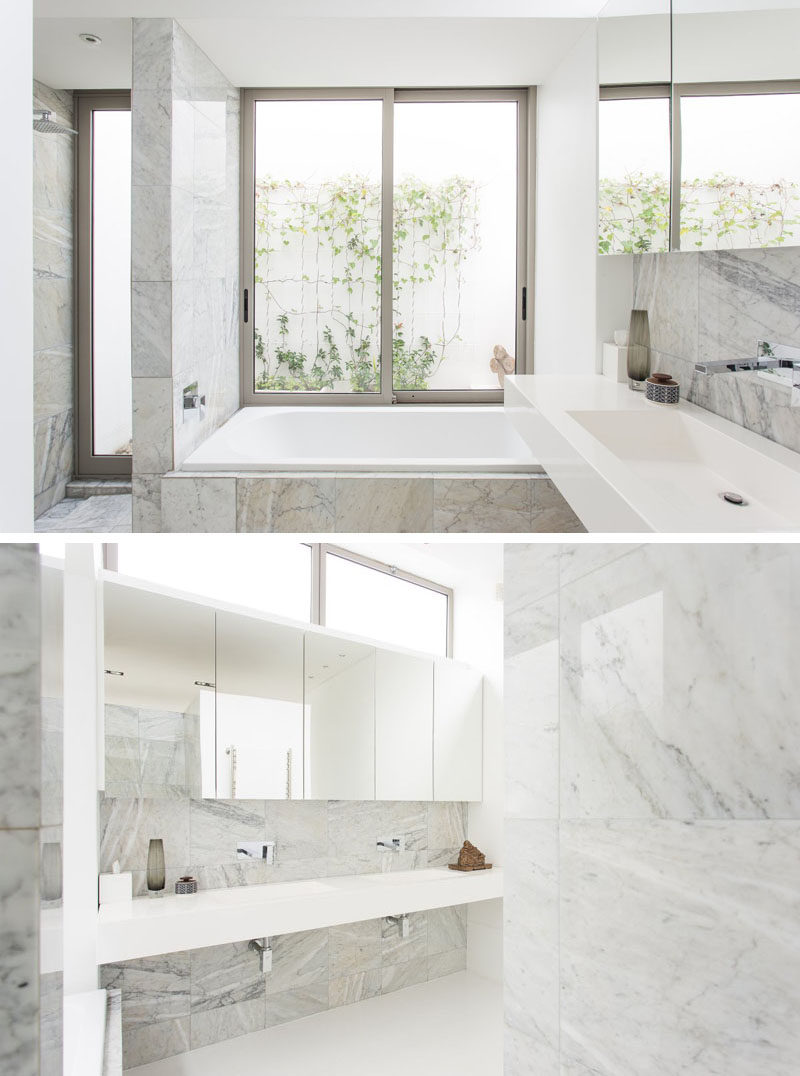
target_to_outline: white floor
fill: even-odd
[[[502,1076],[503,1039],[502,987],[466,971],[231,1040],[126,1071],[137,1076],[254,1076],[266,1072],[279,1076],[452,1076]]]

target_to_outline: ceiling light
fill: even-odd
[[[91,33],[80,33],[78,36],[84,43],[91,47],[99,47],[102,43],[102,39],[98,35]]]

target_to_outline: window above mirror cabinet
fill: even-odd
[[[136,584],[107,580],[103,583],[105,696],[105,793],[114,796],[181,797],[232,799],[480,800],[482,795],[482,673],[449,658],[410,652],[321,628],[283,622],[256,612],[236,611],[200,598],[176,596]]]

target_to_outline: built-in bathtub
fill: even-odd
[[[467,532],[494,533],[573,532],[584,528],[500,407],[431,406],[405,405],[395,407],[249,407],[237,413],[160,482],[160,529],[167,532],[237,531],[247,533],[354,533],[387,532],[422,533]]]
[[[189,472],[223,471],[406,472],[541,473],[541,468],[526,444],[514,429],[501,407],[431,406],[407,405],[392,407],[347,406],[319,407],[244,407],[185,459],[180,469]]]

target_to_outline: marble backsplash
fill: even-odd
[[[34,510],[37,517],[63,498],[74,468],[73,419],[74,379],[73,310],[73,270],[74,140],[72,136],[34,132],[33,175],[34,353]],[[33,82],[33,108],[50,110],[56,120],[74,128],[73,98],[71,93]]]
[[[793,1076],[800,1047],[800,1026],[790,1015],[800,1007],[800,984],[795,939],[800,892],[800,727],[795,717],[800,678],[793,641],[800,599],[800,546],[786,545],[518,545],[505,547],[506,848],[504,915],[506,1076],[657,1073]]]
[[[707,376],[694,371],[696,361],[756,356],[756,342],[763,339],[800,346],[800,247],[637,255],[634,259],[634,307],[648,309],[653,351],[652,368],[667,369],[680,382],[682,397],[795,451],[800,451],[800,408],[791,408],[791,391],[766,381],[754,372],[723,373]]]

